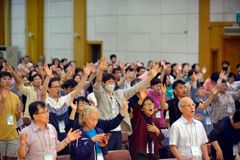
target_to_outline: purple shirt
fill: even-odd
[[[55,129],[51,124],[47,124],[47,127],[43,129],[39,128],[33,121],[31,124],[22,130],[21,134],[27,133],[28,134],[28,138],[26,144],[26,154],[25,159],[28,160],[43,160],[45,155],[48,153],[50,153],[53,155],[53,159],[56,159],[57,153],[56,149],[57,149],[58,140],[57,137],[57,133]]]
[[[162,96],[160,92],[158,93],[157,93],[152,90],[148,90],[147,96],[148,96],[149,98],[150,96],[153,101],[154,106],[155,110],[157,108],[159,108],[161,102]],[[158,112],[155,114],[155,116],[158,120],[159,118],[160,125],[161,127],[165,127],[164,111],[165,110],[162,110]],[[164,99],[167,101],[168,99],[169,98]]]

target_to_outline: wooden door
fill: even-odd
[[[237,72],[236,67],[236,65],[240,63],[240,36],[224,36],[223,39],[223,43],[222,47],[223,45],[222,54],[222,60],[226,60],[230,62],[231,67],[231,71],[235,73]]]

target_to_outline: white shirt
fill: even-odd
[[[198,146],[200,150],[200,155],[202,155],[201,149],[201,145],[207,143],[208,141],[206,133],[204,128],[201,122],[197,120],[193,119],[193,123],[188,122],[182,115],[176,122],[174,122],[170,129],[169,134],[169,141],[170,139],[169,145],[173,145],[177,147],[178,151],[186,158],[193,158],[193,160],[199,160],[203,158],[200,156],[192,156],[191,147],[192,146]]]
[[[48,95],[47,96],[45,101],[46,105],[51,107],[55,109],[61,109],[63,106],[68,105],[69,107],[69,103],[71,98],[71,94],[66,94],[68,95],[62,96],[56,100],[52,98]]]

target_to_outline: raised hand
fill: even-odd
[[[154,65],[152,69],[150,70],[149,75],[152,79],[153,78],[159,73],[161,68],[157,65]]]
[[[164,84],[165,85],[161,84],[160,85],[160,90],[163,96],[164,95],[166,94],[166,85]]]
[[[72,128],[71,128],[68,133],[67,136],[67,138],[70,142],[75,140],[81,137],[82,133],[79,129],[78,129],[74,131],[72,131]]]
[[[52,68],[49,68],[47,64],[44,64],[44,68],[43,66],[45,73],[46,71],[46,75],[49,77],[51,77],[52,73]]]
[[[20,145],[25,146],[28,138],[28,134],[26,133],[21,135],[20,136],[19,141]]]
[[[139,92],[139,99],[143,101],[147,96],[147,91],[146,87],[142,87]]]
[[[73,103],[74,99],[75,98],[71,98],[70,102],[70,106],[72,109],[73,110],[77,111],[75,110],[77,110],[77,106],[78,106],[76,101],[74,105],[74,101]]]
[[[85,67],[83,69],[84,74],[87,76],[91,73],[92,67],[90,63],[87,63]]]
[[[108,62],[106,57],[102,57],[100,60],[99,69],[103,71],[106,71],[108,67]]]
[[[148,131],[152,132],[158,134],[156,135],[160,134],[160,130],[156,127],[154,123],[151,124],[153,125],[147,124],[147,127]]]
[[[124,118],[128,113],[128,103],[129,103],[125,98],[123,101],[123,106],[122,108],[121,106],[120,113]]]
[[[222,80],[225,79],[226,75],[225,77],[225,71],[223,71],[219,74],[219,78]]]
[[[8,72],[12,74],[14,71],[12,67],[9,63],[5,63],[4,65],[4,69]]]
[[[215,86],[211,91],[212,94],[215,95],[219,92],[219,87],[217,86]]]
[[[201,70],[201,71],[204,75],[207,71],[207,68],[204,66]]]

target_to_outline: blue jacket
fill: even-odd
[[[82,132],[82,136],[78,139],[75,141],[71,143],[70,147],[70,151],[71,159],[74,160],[96,160],[97,158],[97,156],[95,142],[94,143],[91,139],[81,127],[79,128]],[[108,151],[107,146],[105,147],[101,147],[102,152],[105,160],[106,160],[105,155],[106,155]],[[95,129],[98,134],[103,133],[99,128],[95,128]]]

